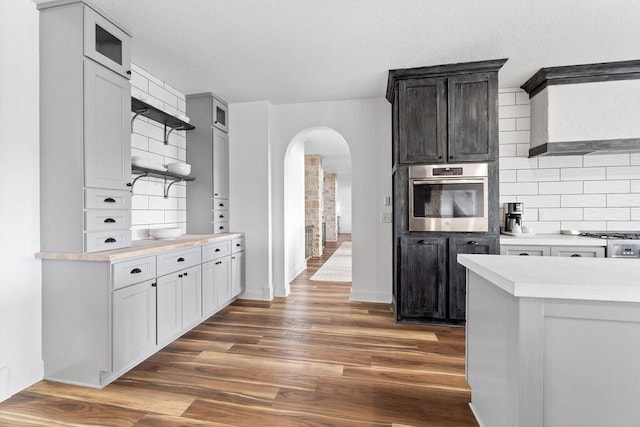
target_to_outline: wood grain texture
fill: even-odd
[[[324,257],[308,261],[309,268],[293,281],[291,296],[270,301],[236,301],[102,390],[91,389],[43,381],[0,403],[0,426],[133,426],[138,427],[279,426],[411,427],[422,426],[477,426],[469,408],[470,394],[464,371],[464,329],[395,323],[389,305],[349,301],[350,284],[331,282],[311,282],[307,280],[348,235],[340,235],[339,243],[328,243]]]

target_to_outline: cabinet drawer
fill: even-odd
[[[131,230],[114,230],[112,231],[86,232],[85,236],[85,252],[94,252],[117,249],[129,247],[131,246]]]
[[[213,222],[228,222],[229,220],[229,211],[227,210],[213,210]]]
[[[177,271],[197,265],[201,263],[201,248],[198,247],[191,248],[173,251],[157,256],[157,276],[162,276]]]
[[[227,199],[219,198],[213,198],[213,204],[212,209],[215,211],[227,210],[229,209],[228,205],[228,201]]]
[[[213,225],[213,234],[218,234],[227,233],[229,230],[229,223],[227,222],[214,222]]]
[[[202,263],[210,261],[229,255],[231,252],[231,241],[222,242],[213,244],[209,244],[202,247]]]
[[[117,289],[147,280],[152,279],[156,277],[156,256],[151,256],[149,257],[141,258],[117,263],[112,265],[112,281],[113,289]]]
[[[518,246],[514,245],[501,245],[501,249],[500,251],[501,255],[531,256],[550,256],[550,247],[548,246],[522,245]]]
[[[90,209],[108,209],[112,210],[127,209],[131,209],[131,193],[128,191],[122,191],[92,188],[87,188],[85,191],[85,208]]]
[[[232,248],[232,253],[235,253],[240,252],[245,250],[245,242],[244,238],[235,238],[237,239],[233,239],[231,244]]]
[[[85,227],[86,231],[120,230],[128,230],[131,226],[131,214],[129,210],[87,210],[85,213]]]
[[[552,246],[550,250],[551,256],[576,257],[605,257],[605,247],[582,247],[560,246]]]

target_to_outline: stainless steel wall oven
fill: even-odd
[[[485,162],[476,164],[416,165],[409,167],[409,231],[441,231],[464,232],[488,232],[488,166]]]

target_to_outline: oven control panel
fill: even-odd
[[[434,168],[433,171],[433,176],[459,176],[463,175],[463,168],[461,167],[444,167],[440,168]]]
[[[640,242],[636,241],[632,241],[626,242],[623,240],[618,241],[612,241],[608,242],[607,249],[607,257],[616,258],[640,258]]]

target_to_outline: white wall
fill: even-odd
[[[41,265],[34,255],[39,249],[39,131],[38,14],[35,4],[27,0],[1,0],[0,5],[0,56],[4,58],[0,73],[0,127],[2,134],[0,141],[0,223],[4,225],[0,245],[0,368],[0,401],[43,378],[43,367],[41,345]]]
[[[141,178],[136,182],[132,199],[132,239],[136,240],[148,238],[148,228],[180,227],[186,233],[186,182],[180,182],[171,186],[168,198],[164,198],[164,180],[157,178]],[[169,137],[169,144],[164,145],[164,125],[139,115],[134,122],[131,138],[132,156],[139,156],[159,165],[175,162],[184,162],[186,158],[186,131],[172,131]],[[143,94],[146,98],[145,102],[152,103],[159,108],[171,114],[178,112],[185,113],[186,109],[185,95],[164,82],[151,73],[133,64],[131,82],[133,95],[138,99]]]
[[[285,296],[289,294],[289,283],[306,268],[305,245],[305,147],[304,139],[298,136],[290,144],[286,155],[284,178],[285,204],[284,218],[285,224],[285,281],[282,287],[275,287],[274,296]]]
[[[229,171],[229,186],[230,196],[229,201],[230,231],[244,231],[246,240],[246,290],[240,298],[264,300],[273,299],[271,208],[269,118],[270,103],[266,102],[252,102],[229,105]],[[283,241],[282,235],[279,241]]]
[[[337,175],[337,214],[339,217],[339,233],[351,233],[352,227],[351,205],[352,189],[352,175]]]
[[[517,89],[500,89],[499,100],[500,136],[500,203],[517,201],[524,203],[524,225],[532,227],[536,233],[556,233],[563,229],[571,229],[596,231],[602,230],[640,231],[640,153],[627,153],[600,155],[552,156],[528,158],[531,119],[529,98],[524,91]],[[640,117],[640,111],[636,111],[636,117]]]
[[[354,219],[352,232],[353,250],[353,277],[351,299],[361,301],[390,302],[392,290],[392,225],[379,222],[380,213],[391,208],[382,206],[383,196],[391,196],[391,106],[384,98],[369,99],[281,105],[272,106],[267,102],[236,104],[230,105],[230,178],[231,228],[247,231],[247,262],[247,291],[243,297],[259,298],[262,290],[264,300],[268,295],[265,285],[277,294],[286,294],[287,276],[285,269],[285,154],[290,142],[303,130],[320,126],[331,128],[344,137],[350,147],[353,176],[353,196],[352,210]]]

